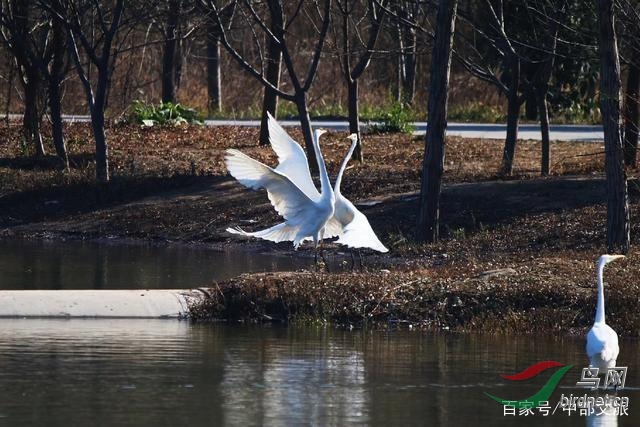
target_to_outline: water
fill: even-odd
[[[86,425],[275,425],[447,425],[586,425],[588,420],[575,414],[504,418],[501,406],[482,394],[486,391],[504,398],[524,398],[536,392],[551,374],[546,372],[533,379],[516,384],[500,378],[500,373],[513,374],[538,361],[554,359],[564,364],[577,364],[563,379],[551,400],[557,403],[562,393],[585,394],[585,390],[574,387],[585,360],[582,339],[556,339],[470,335],[437,335],[405,331],[380,332],[335,330],[331,328],[296,328],[214,325],[193,325],[187,322],[111,320],[43,320],[1,319],[0,324],[0,425],[44,425],[53,426]],[[618,394],[630,397],[630,417],[620,417],[618,426],[640,425],[640,369],[637,356],[640,347],[638,341],[623,341],[619,364],[628,366],[627,389]]]
[[[157,247],[141,245],[114,245],[78,242],[6,241],[0,240],[0,290],[37,289],[139,289],[162,288],[190,288],[210,285],[215,280],[224,280],[246,272],[293,270],[311,266],[314,260],[282,255],[272,255],[243,252],[216,251],[179,246]]]

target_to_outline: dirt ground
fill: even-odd
[[[373,323],[378,326],[403,325],[436,329],[530,332],[582,333],[591,323],[595,304],[595,259],[605,251],[605,195],[602,144],[555,141],[552,145],[552,177],[538,178],[540,143],[520,140],[516,154],[515,175],[506,179],[498,175],[502,150],[502,141],[448,138],[442,210],[442,242],[420,245],[412,243],[424,139],[401,135],[365,135],[365,164],[353,164],[346,173],[343,192],[366,214],[379,237],[390,249],[389,255],[362,252],[363,265],[350,272],[350,252],[329,244],[326,253],[332,272],[295,272],[245,275],[224,283],[213,284],[206,304],[192,309],[196,319],[237,321],[324,321],[346,325]],[[66,127],[72,162],[71,172],[62,172],[52,158],[34,159],[20,149],[19,126],[0,126],[0,235],[4,238],[91,239],[134,239],[156,244],[193,244],[224,248],[235,247],[255,251],[282,251],[301,256],[313,256],[308,247],[293,253],[290,243],[275,244],[232,238],[223,229],[237,224],[249,229],[271,225],[278,221],[264,193],[246,190],[226,175],[223,162],[224,149],[234,147],[269,164],[275,164],[275,156],[269,147],[257,147],[257,129],[225,127],[143,128],[130,125],[111,125],[107,132],[110,143],[112,182],[106,186],[95,185],[90,128],[76,123]],[[636,309],[640,298],[637,282],[640,254],[635,238],[640,230],[638,182],[632,178],[630,185],[633,246],[627,259],[610,265],[606,270],[608,322],[622,335],[638,336]],[[345,133],[329,133],[321,143],[332,176],[349,146]],[[299,140],[297,129],[291,134]]]

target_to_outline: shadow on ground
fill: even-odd
[[[0,160],[0,168],[6,168],[16,170],[63,170],[63,165],[59,157],[52,155],[46,155],[41,157],[31,156],[1,157]],[[69,156],[69,161],[71,168],[78,169],[84,169],[95,160],[95,155],[88,153],[83,153],[81,154],[73,154]]]
[[[129,203],[148,197],[156,195],[162,195],[167,198],[173,197],[187,186],[192,192],[196,188],[205,187],[224,178],[219,177],[184,175],[175,175],[168,177],[138,177],[128,178],[114,177],[108,184],[86,183],[65,185],[39,189],[10,194],[0,198],[0,226],[4,227],[21,224],[66,218],[73,215],[102,210]]]
[[[526,180],[522,181],[497,181],[444,185],[441,201],[442,234],[446,235],[456,229],[476,230],[502,222],[529,215],[558,212],[605,204],[606,190],[604,178],[564,177],[560,178]],[[369,219],[375,229],[383,229],[390,233],[410,234],[414,232],[419,194],[414,192],[380,199],[382,202],[371,207],[359,206]],[[629,181],[629,193],[632,200],[638,199],[638,181]]]
[[[273,225],[280,221],[263,192],[249,191],[228,177],[177,175],[165,178],[116,178],[105,187],[94,184],[72,185],[14,194],[0,198],[0,225],[6,233],[25,236],[53,235],[98,238],[105,236],[174,241],[227,244],[232,237],[224,231],[227,227],[240,225],[249,231]],[[539,214],[576,211],[586,207],[602,207],[605,200],[605,180],[600,177],[564,177],[518,181],[497,181],[445,185],[442,196],[442,237],[458,237],[496,226]],[[418,193],[402,193],[377,198],[359,205],[380,237],[391,244],[399,239],[413,235],[418,204]],[[582,224],[579,239],[591,241],[594,236],[582,236],[582,228],[594,229],[593,224]],[[551,233],[558,238],[567,235],[562,224],[556,224],[559,228]],[[631,199],[637,199],[638,182],[630,182]],[[546,224],[533,221],[537,229],[547,237]],[[592,220],[593,214],[588,218],[576,217],[574,221]],[[290,243],[281,243],[282,248],[290,249]],[[241,239],[234,238],[233,242],[242,243]],[[523,227],[530,227],[525,220]]]

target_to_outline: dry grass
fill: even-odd
[[[274,164],[276,160],[271,148],[257,147],[258,131],[252,128],[187,126],[178,128],[166,127],[143,128],[136,125],[114,125],[107,128],[112,176],[125,179],[145,177],[170,177],[178,175],[212,176],[226,174],[223,162],[224,149],[233,147],[269,164]],[[20,126],[15,122],[9,127],[0,124],[0,190],[1,194],[72,184],[92,184],[94,175],[93,148],[90,126],[86,124],[66,124],[65,131],[71,158],[71,173],[65,174],[55,168],[55,158],[36,160],[21,148]],[[376,194],[376,187],[388,193],[388,187],[373,185],[377,179],[386,181],[399,191],[415,190],[418,186],[424,145],[423,138],[397,134],[365,136],[365,165],[355,164],[349,170],[346,185],[365,196]],[[444,178],[446,182],[461,182],[497,179],[502,155],[502,141],[482,140],[449,137]],[[572,175],[587,174],[602,170],[603,161],[602,148],[599,144],[557,142],[552,144],[552,173],[556,175]],[[539,175],[539,142],[520,141],[517,152],[514,178],[525,178]],[[331,133],[323,138],[322,146],[331,173],[335,173],[348,147],[345,133]],[[302,141],[300,132],[296,129],[290,131],[296,140]],[[49,130],[45,128],[45,138],[49,140]],[[53,148],[48,145],[48,152],[53,153]]]

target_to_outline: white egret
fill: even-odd
[[[369,248],[381,252],[388,252],[388,250],[378,239],[365,216],[345,197],[340,192],[341,181],[347,165],[357,144],[357,134],[352,134],[348,138],[353,142],[341,165],[334,187],[334,191],[336,200],[334,216],[325,230],[324,238],[339,237],[337,243],[353,248]],[[320,196],[311,177],[306,156],[301,146],[289,136],[270,114],[268,120],[268,126],[271,145],[278,157],[279,163],[276,170],[285,173],[301,189],[312,199]],[[263,233],[268,230],[264,230],[256,233]],[[262,237],[260,234],[254,237]]]
[[[310,237],[314,242],[315,248],[332,228],[336,230],[335,221],[332,223],[335,204],[335,196],[331,187],[326,168],[319,146],[319,138],[325,131],[315,130],[313,145],[320,173],[321,193],[318,193],[310,178],[306,157],[302,151],[303,159],[298,157],[297,161],[303,161],[314,191],[304,184],[300,177],[304,169],[295,166],[295,160],[291,162],[283,162],[279,152],[280,165],[274,169],[234,149],[227,150],[226,163],[229,173],[242,184],[253,189],[265,188],[270,201],[276,210],[286,221],[267,229],[255,232],[246,232],[238,228],[228,228],[227,232],[253,237],[257,237],[275,242],[292,241],[296,250],[302,242]],[[295,144],[301,151],[301,147]]]
[[[357,136],[353,134],[348,137],[353,142],[341,166],[334,186],[335,202],[334,216],[326,222],[321,239],[331,238],[338,236],[337,242],[352,248],[368,248],[383,252],[389,251],[378,239],[365,216],[345,197],[340,192],[341,181],[347,165],[357,144]],[[322,194],[318,192],[311,176],[306,155],[301,146],[289,136],[269,113],[268,120],[268,126],[271,145],[278,157],[279,164],[274,170],[284,175],[312,201],[319,202],[325,193],[328,186],[323,179],[326,169],[319,147],[319,136],[325,131],[316,131],[314,143],[314,148],[321,173],[321,190]],[[253,232],[247,232],[238,228],[228,228],[227,232],[278,242],[293,240],[296,247],[305,240],[310,238],[315,240],[312,235],[304,236],[300,235],[300,228],[292,225],[289,221],[285,222],[266,229]]]
[[[593,326],[588,333],[587,338],[586,351],[589,358],[591,367],[603,368],[616,367],[616,360],[619,353],[618,337],[615,331],[605,323],[605,305],[604,296],[603,273],[606,264],[617,259],[624,258],[624,255],[602,255],[597,262],[597,277],[598,295],[595,319]]]
[[[358,142],[358,138],[357,134],[352,134],[348,137],[352,142],[350,148],[345,158],[342,163],[334,185],[334,193],[336,199],[334,217],[342,226],[337,243],[353,248],[369,248],[384,253],[389,251],[380,241],[373,230],[365,215],[358,210],[348,199],[341,194],[340,187],[344,172],[349,161]]]

